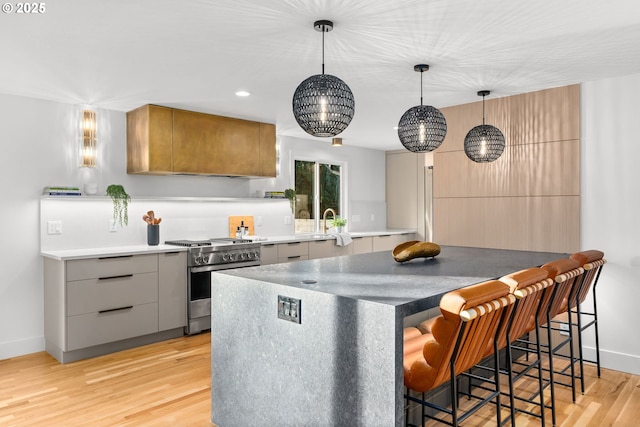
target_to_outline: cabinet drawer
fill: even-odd
[[[308,242],[292,242],[288,243],[278,244],[278,259],[293,257],[291,256],[300,257],[308,257]]]
[[[308,243],[309,259],[314,259],[321,258],[330,257],[334,256],[334,248],[338,248],[335,244],[335,240],[314,240],[309,242]]]
[[[153,272],[157,271],[158,267],[158,258],[157,254],[151,254],[147,255],[124,256],[97,258],[67,261],[66,266],[66,280],[70,281],[118,276],[130,274]]]
[[[274,244],[265,244],[261,246],[261,251],[260,255],[261,261],[261,265],[265,265],[274,264],[278,263],[278,247]]]
[[[352,237],[353,242],[350,246],[350,253],[355,254],[368,253],[372,252],[373,248],[372,237]]]
[[[106,279],[91,279],[71,282],[67,282],[67,315],[69,316],[94,312],[128,306],[154,302],[158,302],[158,272],[153,272]]]
[[[291,255],[291,256],[278,259],[278,263],[282,263],[293,262],[298,261],[307,260],[310,258],[306,255]]]
[[[67,317],[67,346],[66,351],[70,351],[125,339],[154,333],[158,331],[158,303],[150,303],[126,309],[104,313],[92,313]]]

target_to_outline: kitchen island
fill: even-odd
[[[418,259],[402,264],[396,263],[388,251],[242,269],[212,274],[212,422],[219,427],[276,425],[283,426],[399,426],[403,424],[402,328],[405,317],[437,307],[442,295],[449,291],[568,256],[567,254],[454,247],[444,246],[440,255],[432,259]]]

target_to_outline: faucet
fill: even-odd
[[[325,210],[323,214],[323,226],[324,234],[327,234],[327,228],[326,221],[327,215],[330,211],[333,215],[333,219],[335,220],[337,214],[336,213],[333,209],[329,208]]]

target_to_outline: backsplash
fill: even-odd
[[[229,216],[242,215],[253,215],[255,223],[255,235],[268,237],[273,236],[294,235],[292,221],[285,225],[285,217],[291,217],[291,210],[287,199],[190,198],[132,198],[128,208],[128,225],[123,227],[117,224],[116,231],[109,231],[113,213],[113,204],[109,197],[90,197],[82,196],[75,198],[70,197],[60,198],[43,197],[40,202],[40,238],[42,251],[135,245],[142,245],[147,243],[146,231],[147,223],[141,219],[148,210],[153,210],[156,216],[163,218],[160,227],[160,242],[176,239],[198,239],[229,236]],[[61,234],[48,234],[49,221],[59,222]]]

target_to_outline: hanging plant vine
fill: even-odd
[[[113,219],[122,226],[128,225],[128,205],[131,199],[129,195],[126,192],[122,185],[109,185],[106,190],[107,195],[110,196],[113,202]]]
[[[293,189],[289,188],[284,190],[284,194],[286,198],[290,200],[290,206],[293,213],[295,212],[296,191]]]

